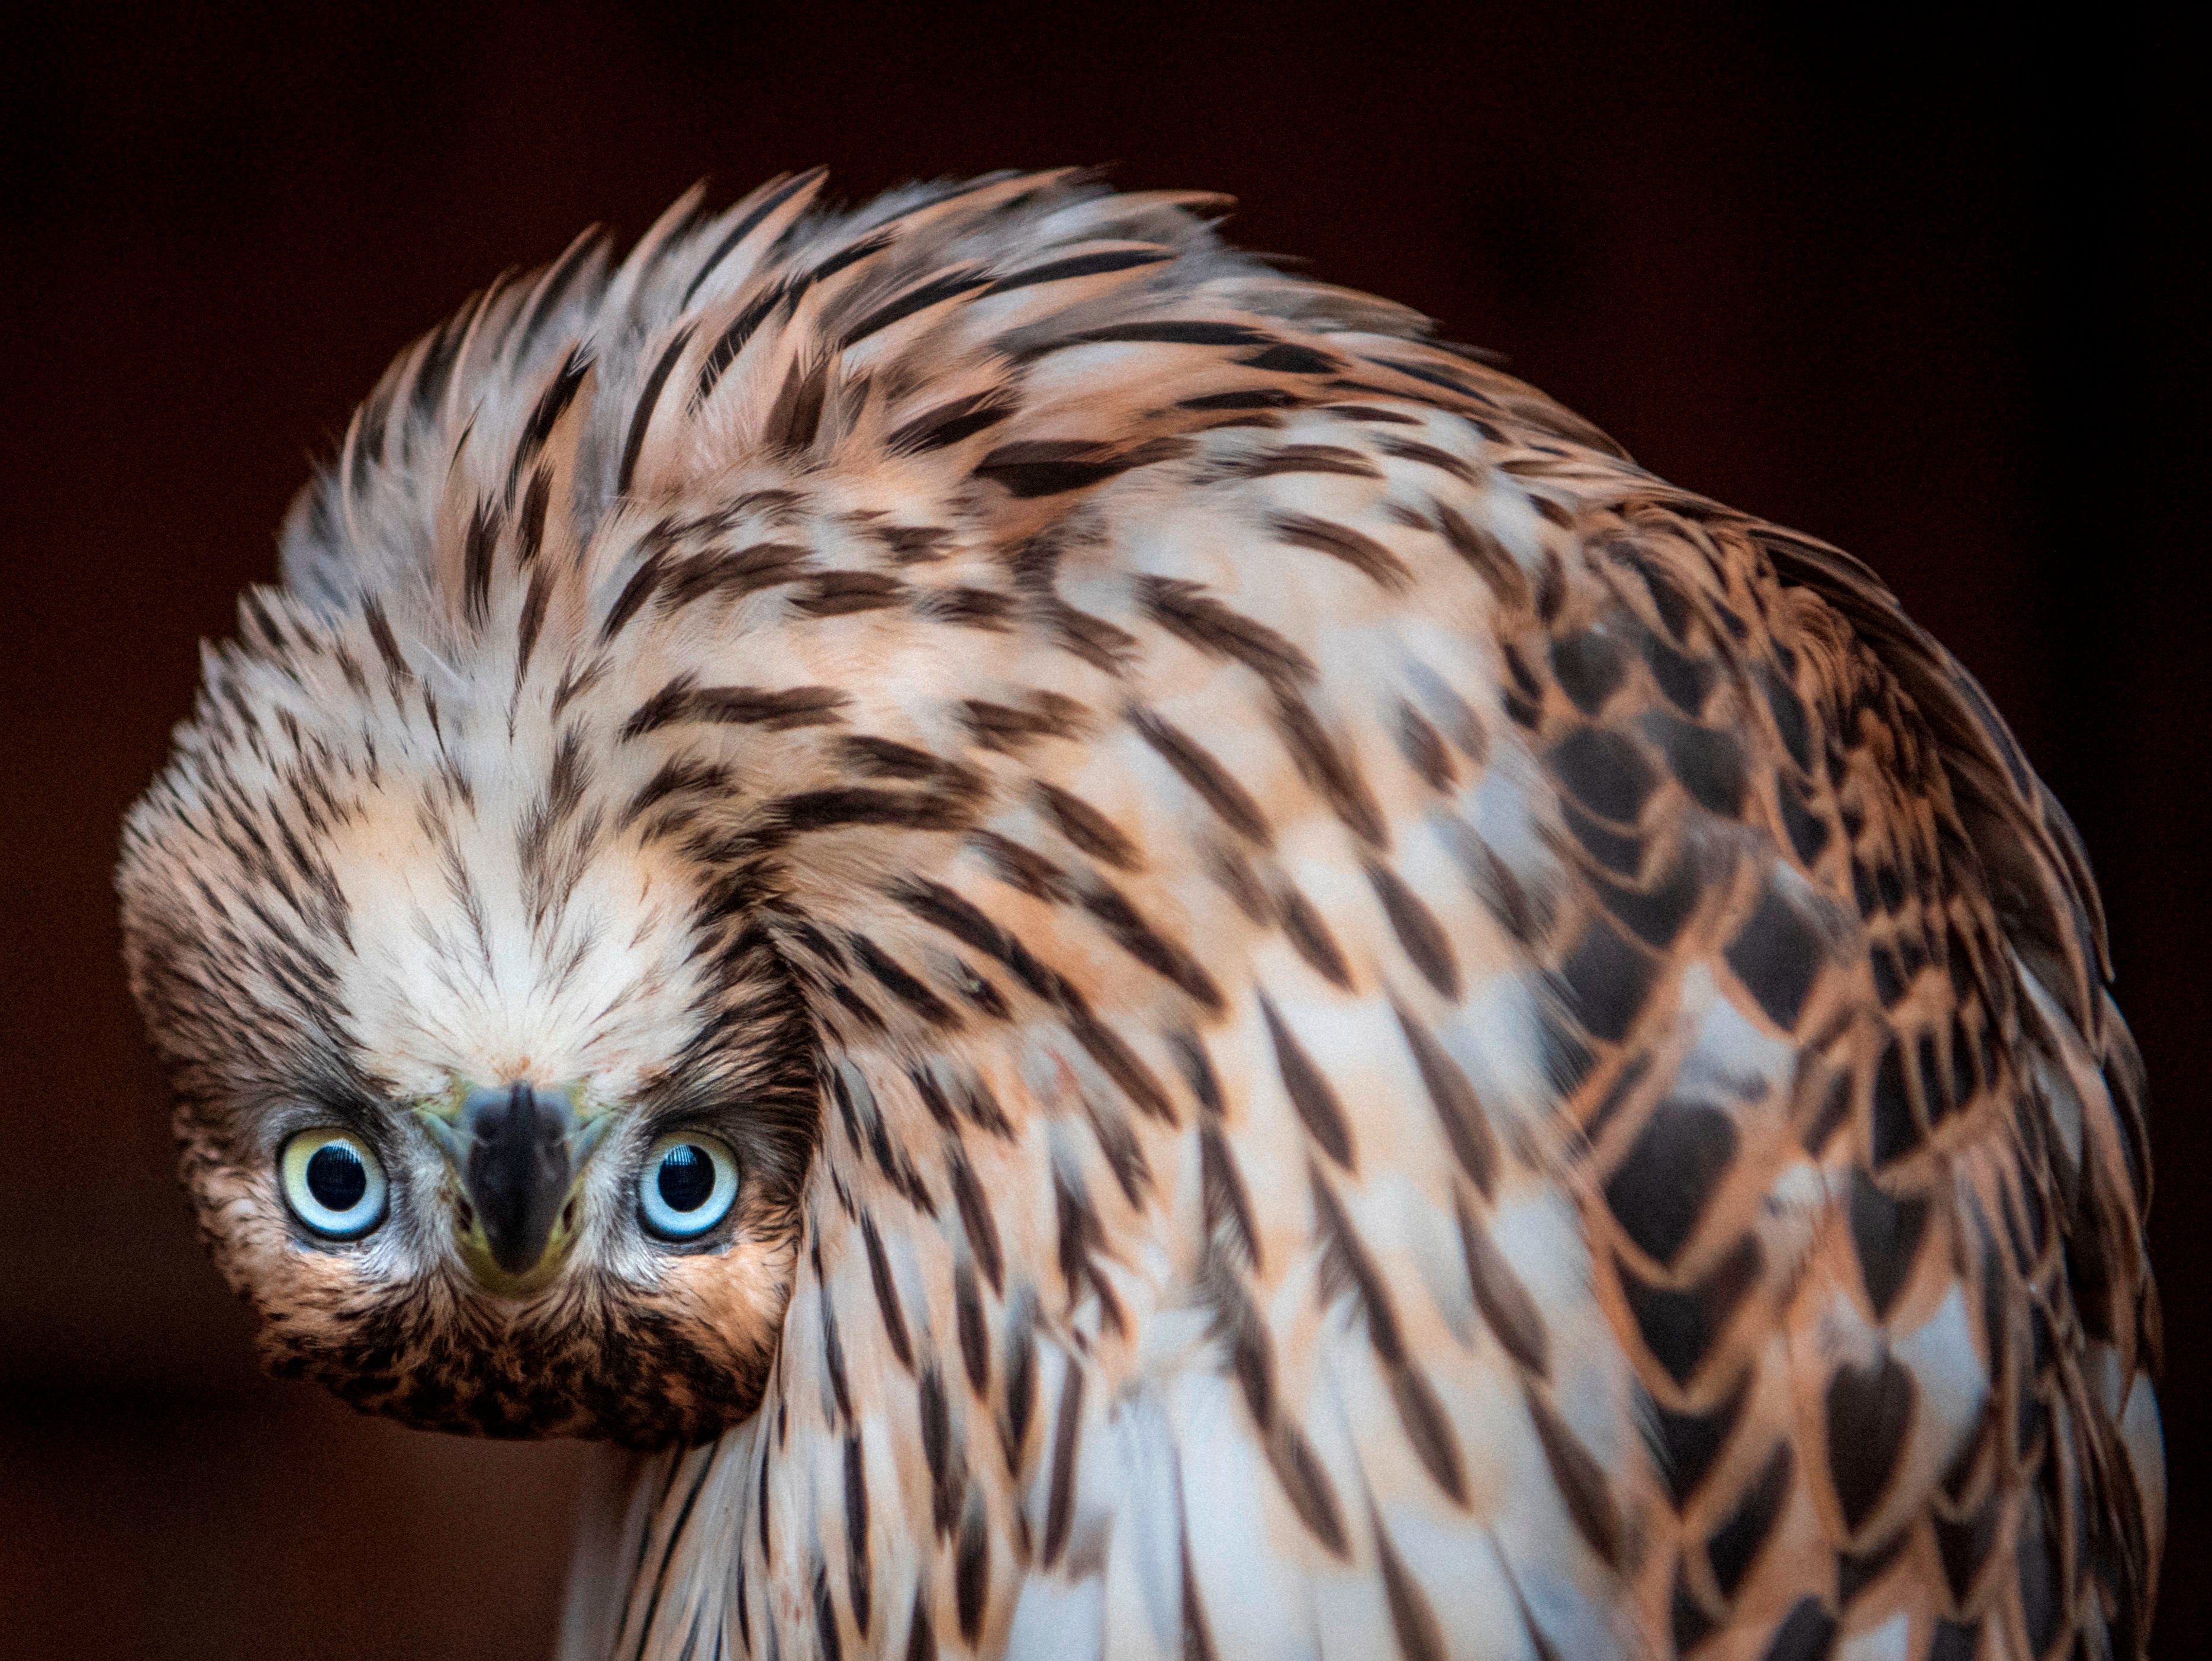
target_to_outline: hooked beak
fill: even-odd
[[[463,1214],[463,1253],[489,1290],[526,1292],[560,1262],[572,1232],[567,1214],[586,1163],[611,1123],[611,1113],[580,1121],[568,1092],[542,1092],[520,1080],[506,1086],[470,1088],[453,1108],[422,1110],[418,1116],[459,1180],[467,1204]]]

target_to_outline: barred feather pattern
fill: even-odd
[[[187,1167],[218,1256],[270,1325],[277,1360],[417,1423],[628,1440],[578,1555],[566,1655],[1982,1658],[2142,1652],[2164,1507],[2141,1064],[2113,1003],[2097,897],[2073,832],[1969,676],[1856,560],[1657,481],[1588,425],[1386,302],[1284,275],[1217,240],[1214,198],[1109,192],[1082,174],[1000,175],[822,211],[819,173],[778,180],[718,216],[687,198],[619,265],[587,240],[544,274],[487,293],[394,366],[287,527],[283,588],[252,593],[172,768],[127,829],[123,881],[134,983],[178,1080]],[[772,1106],[737,1247],[674,1267],[607,1256],[520,1315],[475,1313],[426,1222],[382,1269],[283,1267],[237,1102],[307,1070],[393,1101],[517,1056],[623,1094],[714,1086]],[[405,867],[409,933],[383,940],[370,855]],[[376,1366],[348,1333],[381,1318]]]

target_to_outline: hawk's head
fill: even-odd
[[[328,617],[272,591],[246,599],[240,642],[209,653],[203,696],[168,769],[128,820],[120,879],[131,980],[175,1085],[186,1178],[225,1274],[258,1310],[270,1365],[416,1424],[502,1434],[584,1433],[647,1443],[706,1433],[757,1402],[781,1311],[811,1125],[814,1055],[805,1013],[742,904],[702,883],[662,821],[629,811],[651,784],[609,757],[606,704],[553,663],[516,683],[514,661],[452,671],[453,654],[370,604]]]

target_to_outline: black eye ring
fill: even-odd
[[[382,1222],[387,1208],[388,1186],[379,1159],[362,1139],[345,1129],[326,1126],[301,1131],[288,1140],[279,1158],[280,1183],[289,1208],[302,1224],[319,1237],[340,1241],[359,1239]]]
[[[638,1188],[641,1213],[647,1232],[670,1241],[695,1239],[726,1218],[738,1194],[739,1173],[734,1153],[720,1138],[698,1131],[682,1131],[662,1135],[651,1146],[640,1173]]]

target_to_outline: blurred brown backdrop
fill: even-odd
[[[171,1174],[161,1102],[121,988],[107,877],[118,819],[189,704],[198,638],[228,631],[235,588],[272,571],[272,532],[289,495],[392,354],[501,267],[545,259],[594,219],[628,237],[702,174],[727,199],[771,172],[826,161],[848,197],[921,173],[1110,161],[1122,183],[1234,192],[1238,239],[1425,308],[1607,428],[1662,474],[1860,551],[1983,678],[2080,822],[2106,885],[2122,992],[2153,1074],[2175,1508],[2159,1652],[2212,1653],[2204,1493],[2211,1345],[2194,1295],[2209,1265],[2192,1185],[2212,1153],[2197,1014],[2208,943],[2203,461],[2203,106],[2178,45],[2108,7],[2091,35],[2034,37],[1851,6],[1781,24],[1750,9],[1488,9],[1121,8],[1110,25],[1058,21],[1055,5],[1000,15],[736,4],[631,12],[504,4],[434,17],[331,7],[63,9],[16,28],[0,50],[0,557],[10,646],[0,665],[0,1636],[8,1657],[536,1657],[546,1652],[580,1463],[577,1449],[466,1445],[371,1423],[252,1371],[245,1323],[199,1256]]]

